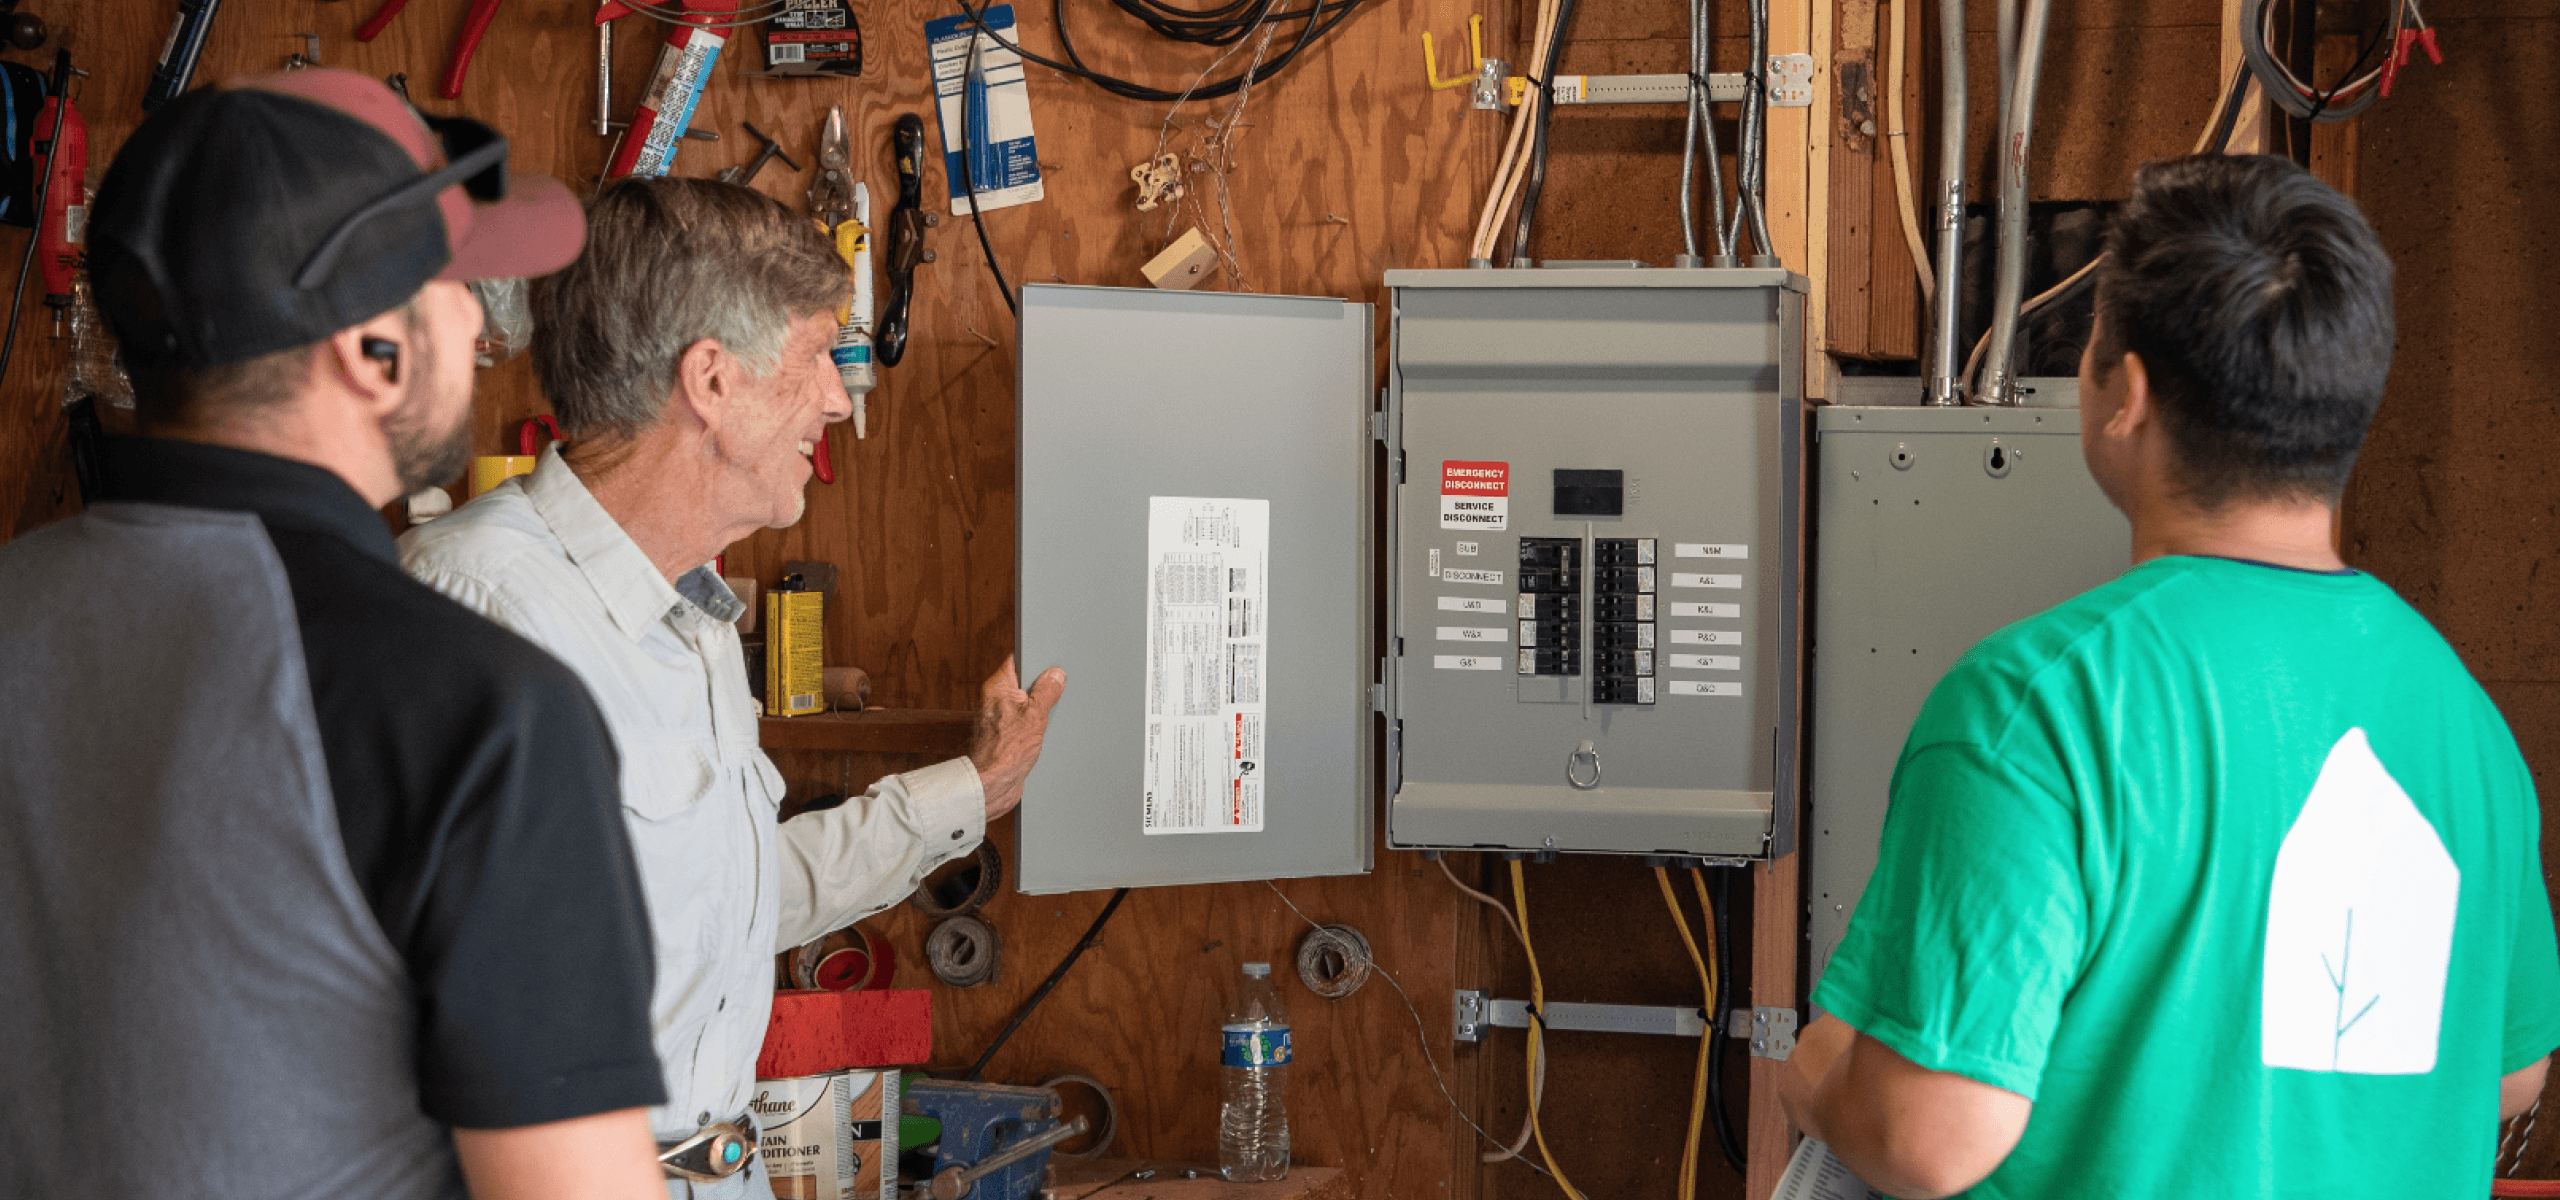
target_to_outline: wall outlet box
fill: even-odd
[[[1196,226],[1176,240],[1161,253],[1142,267],[1142,273],[1153,286],[1164,289],[1187,290],[1208,278],[1217,261],[1217,253]]]

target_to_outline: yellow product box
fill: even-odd
[[[822,592],[783,589],[790,581],[765,594],[766,679],[765,684],[766,714],[785,718],[824,711]]]

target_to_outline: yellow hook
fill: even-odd
[[[1431,90],[1445,90],[1471,84],[1482,69],[1483,60],[1481,35],[1484,18],[1480,13],[1470,17],[1469,27],[1474,66],[1471,72],[1444,79],[1438,75],[1433,37],[1427,30],[1421,35],[1426,62],[1426,78]]]

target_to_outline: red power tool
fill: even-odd
[[[31,138],[31,155],[47,160],[38,175],[46,181],[37,232],[45,291],[44,304],[53,311],[57,337],[71,301],[76,272],[84,265],[83,247],[87,213],[85,184],[88,167],[85,121],[64,91],[67,81],[44,101]],[[61,107],[59,132],[49,139],[44,134],[55,129],[57,105]]]

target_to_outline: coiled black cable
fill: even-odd
[[[1577,0],[1559,0],[1557,15],[1539,76],[1531,81],[1542,97],[1533,133],[1530,165],[1517,215],[1510,261],[1516,266],[1529,264],[1529,244],[1534,215],[1542,190],[1546,169],[1550,127],[1554,109],[1553,83]]]

